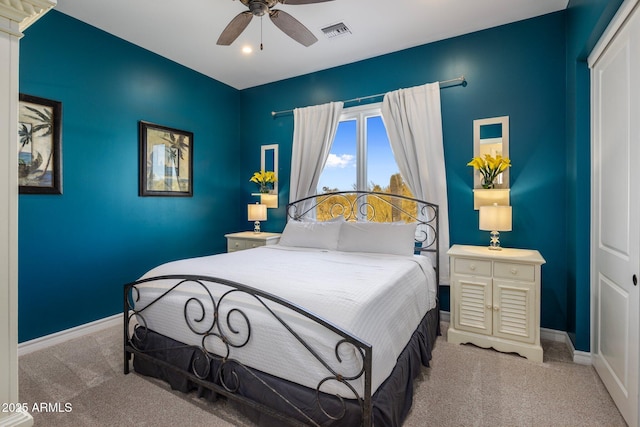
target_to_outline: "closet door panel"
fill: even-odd
[[[603,37],[606,41],[598,48],[599,52],[596,58],[590,58],[592,73],[592,222],[591,232],[592,350],[594,366],[629,426],[638,427],[638,393],[640,306],[638,287],[634,283],[634,277],[638,278],[640,266],[640,107],[640,87],[636,76],[640,75],[640,13],[636,10],[618,21],[614,18],[615,28],[609,28]]]

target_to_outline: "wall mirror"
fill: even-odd
[[[474,157],[480,157],[484,158],[485,154],[489,154],[494,157],[499,154],[509,159],[509,117],[507,116],[489,118],[474,120],[473,124],[474,130]],[[509,189],[509,168],[507,168],[497,179],[495,188],[504,189]],[[479,172],[474,169],[474,188],[482,188],[481,181],[481,176]]]
[[[270,191],[270,196],[261,195],[261,203],[265,204],[270,208],[277,208],[278,206],[278,144],[261,145],[261,170],[274,172],[277,180],[273,185],[273,190]]]

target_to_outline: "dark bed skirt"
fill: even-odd
[[[413,381],[420,373],[422,366],[428,366],[438,331],[439,316],[437,307],[428,312],[423,319],[400,356],[391,374],[372,396],[374,426],[400,427],[404,421],[412,405],[413,393]],[[324,426],[354,426],[361,425],[361,407],[355,400],[346,400],[346,413],[337,421],[328,418],[318,406],[318,395],[315,390],[254,370],[249,373],[242,368],[235,369],[227,363],[222,372],[227,387],[238,387],[236,394],[240,395],[296,418],[305,423],[304,419],[281,400],[265,389],[264,383],[268,384],[318,424]],[[167,362],[183,371],[190,372],[193,361],[197,358],[199,351],[149,330],[145,340],[134,342],[137,348],[156,358]],[[197,390],[202,397],[215,401],[218,396],[209,390],[204,389],[174,370],[159,365],[145,358],[134,356],[133,366],[137,373],[161,379],[168,383],[173,389],[186,393]],[[269,415],[245,405],[237,404],[237,408],[258,425],[265,426],[283,425],[281,421],[276,420]],[[342,405],[335,396],[322,394],[319,396],[321,405],[328,414],[342,415]],[[219,362],[212,359],[209,380],[213,382],[219,367]],[[237,384],[233,384],[233,371],[239,378]],[[215,383],[221,384],[216,378]]]

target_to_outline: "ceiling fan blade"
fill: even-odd
[[[296,41],[307,47],[318,41],[318,39],[301,23],[289,14],[280,10],[271,10],[269,16],[273,23],[281,30]]]
[[[330,1],[334,1],[332,0],[278,0],[278,2],[282,4],[297,5],[311,4],[325,2]]]
[[[231,21],[223,31],[217,40],[217,44],[226,46],[232,44],[236,39],[245,29],[253,18],[252,12],[246,11],[239,14],[231,20]]]

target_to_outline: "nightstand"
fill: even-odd
[[[543,362],[543,352],[540,342],[540,306],[541,266],[545,261],[538,251],[508,248],[500,250],[491,250],[487,247],[455,245],[447,252],[450,258],[451,314],[450,326],[448,330],[448,342],[457,343],[470,343],[486,348],[490,347],[503,352],[515,352],[534,361]]]
[[[277,244],[281,235],[280,233],[273,233],[263,232],[257,233],[250,231],[244,232],[226,234],[225,236],[227,239],[227,252],[233,252],[241,250],[255,248],[255,247],[272,245]]]

